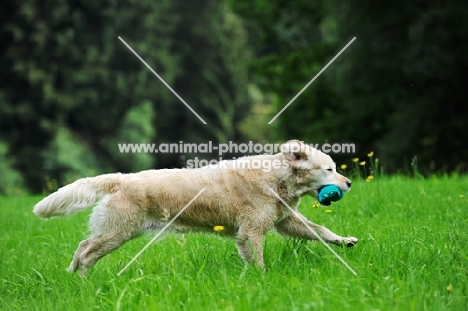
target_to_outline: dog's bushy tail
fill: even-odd
[[[120,178],[121,174],[107,174],[89,178],[83,178],[76,181],[59,189],[36,204],[32,212],[41,218],[47,218],[64,216],[68,216],[74,214],[94,205],[103,197],[107,194],[117,191],[120,187]]]

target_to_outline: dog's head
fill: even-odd
[[[298,140],[291,140],[281,146],[281,150],[292,171],[296,176],[297,183],[303,190],[304,194],[309,194],[316,198],[320,189],[327,185],[335,185],[343,191],[345,192],[350,190],[351,186],[351,182],[348,178],[336,172],[336,165],[330,156]]]

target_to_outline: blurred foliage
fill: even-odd
[[[245,32],[241,21],[224,3],[215,0],[190,2],[163,0],[158,1],[114,0],[95,1],[31,0],[20,1],[7,0],[0,3],[0,77],[3,82],[0,88],[0,140],[9,143],[2,156],[16,160],[7,166],[22,175],[28,189],[34,192],[43,191],[46,177],[63,184],[73,177],[116,171],[127,172],[158,167],[181,166],[177,154],[158,158],[150,154],[118,154],[118,143],[146,143],[183,140],[188,142],[238,140],[243,138],[237,125],[250,110],[250,101],[247,90],[248,73],[246,64],[249,58]],[[205,126],[118,40],[119,35],[196,111],[209,123]]]
[[[333,155],[337,162],[364,157],[371,149],[378,154],[384,171],[411,170],[411,162],[417,159],[419,172],[466,171],[468,155],[465,106],[468,98],[463,86],[467,82],[468,52],[465,42],[468,35],[468,21],[464,15],[468,8],[467,1],[360,1],[351,3],[339,1],[274,0],[174,1],[125,0],[81,1],[47,0],[4,1],[0,5],[0,158],[1,179],[0,194],[22,186],[33,192],[49,190],[74,178],[106,172],[127,172],[150,168],[184,166],[184,154],[119,154],[117,143],[212,142],[241,141],[278,142],[295,138],[311,143],[338,142],[356,143],[357,154]],[[209,124],[203,125],[118,38],[120,36]],[[266,124],[355,36],[357,40],[270,125]]]
[[[468,37],[468,21],[465,16],[468,9],[468,1],[422,1],[408,2],[387,0],[382,2],[360,1],[352,5],[337,2],[333,9],[338,24],[337,37],[344,41],[355,35],[362,43],[353,46],[342,65],[338,74],[333,76],[332,84],[342,103],[342,114],[340,121],[343,125],[343,137],[380,154],[382,164],[389,169],[402,168],[409,171],[412,158],[417,157],[419,170],[425,173],[441,171],[467,171],[468,157],[466,122],[468,115],[463,107],[468,104],[468,94],[465,90],[468,79],[468,46],[464,43]]]
[[[382,166],[387,172],[410,171],[411,160],[417,157],[421,173],[431,173],[453,171],[468,171],[468,155],[466,123],[468,115],[463,107],[467,105],[468,95],[463,89],[468,77],[468,47],[464,43],[468,37],[468,20],[463,16],[468,8],[467,1],[418,1],[409,3],[402,1],[360,1],[351,3],[339,1],[295,1],[273,0],[237,1],[232,0],[231,4],[235,11],[245,19],[256,59],[250,65],[253,80],[264,94],[274,94],[275,101],[267,109],[270,119],[288,103],[354,36],[358,38],[273,124],[277,140],[296,138],[312,143],[337,142],[356,143],[357,155],[333,155],[338,162],[355,156],[363,157],[371,150],[375,150],[381,157]]]
[[[43,168],[46,172],[53,172],[57,174],[53,175],[45,175],[43,178],[44,182],[51,180],[60,184],[69,183],[78,178],[86,176],[92,176],[105,171],[109,168],[100,163],[99,159],[93,152],[90,146],[77,135],[72,132],[66,127],[60,127],[57,131],[55,136],[44,149],[41,155],[44,159]]]
[[[104,148],[113,156],[112,160],[118,162],[129,171],[137,171],[147,169],[153,166],[155,158],[153,154],[145,153],[120,153],[118,147],[118,143],[148,143],[155,137],[154,118],[154,109],[150,101],[144,101],[137,106],[131,109],[125,116],[118,128],[118,132],[113,136],[103,141]]]
[[[12,158],[8,154],[8,145],[4,142],[0,141],[0,194],[6,194],[8,195],[17,194],[23,186],[23,182],[22,178],[20,174],[14,167],[14,162]]]

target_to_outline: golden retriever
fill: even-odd
[[[343,191],[349,191],[352,181],[338,173],[331,157],[297,140],[291,140],[281,146],[281,152],[273,155],[248,156],[229,161],[222,161],[218,165],[192,169],[170,169],[150,170],[129,174],[115,173],[80,179],[59,189],[35,205],[33,212],[41,218],[71,215],[94,205],[89,224],[91,236],[80,243],[68,270],[73,273],[79,269],[83,275],[100,259],[133,238],[142,234],[145,230],[157,228],[170,220],[205,187],[205,191],[173,222],[176,228],[212,231],[214,226],[224,226],[226,234],[236,236],[236,247],[242,259],[248,263],[255,263],[264,269],[263,252],[263,240],[267,231],[274,229],[281,235],[302,239],[317,240],[316,236],[310,228],[316,231],[325,242],[353,246],[358,240],[353,237],[341,237],[322,226],[307,221],[307,226],[286,206],[271,192],[270,187],[285,202],[296,211],[301,196],[309,195],[316,198],[321,187],[332,184],[337,186]]]

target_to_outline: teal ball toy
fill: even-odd
[[[318,197],[318,202],[322,205],[327,206],[331,205],[331,202],[334,202],[340,200],[343,196],[344,195],[343,191],[338,188],[337,186],[333,185],[328,185],[323,187],[319,190]]]

